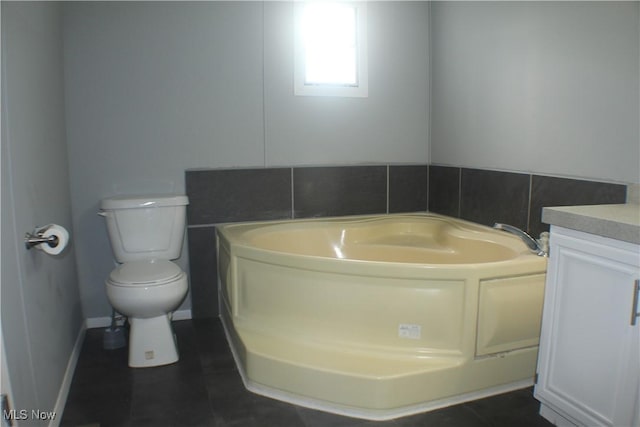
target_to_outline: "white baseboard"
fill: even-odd
[[[192,314],[190,309],[185,309],[187,310],[179,310],[174,312],[173,315],[172,320],[177,320],[175,321],[184,320],[188,320],[192,319]]]
[[[86,318],[85,324],[87,329],[107,327],[111,324],[111,316],[105,316],[103,317]],[[192,314],[190,309],[183,310],[178,310],[173,313],[173,320],[188,320],[192,318]]]
[[[49,427],[58,427],[61,421],[75,370],[81,351],[86,330],[86,324],[81,325],[81,326],[69,359],[65,373],[63,378],[53,412],[57,415],[49,422]]]

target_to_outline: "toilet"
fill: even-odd
[[[171,261],[180,257],[185,230],[187,197],[183,195],[143,195],[106,198],[101,201],[99,214],[105,218],[109,237],[115,258],[119,264],[110,274],[105,282],[107,297],[116,311],[127,316],[130,324],[128,363],[130,367],[149,367],[170,364],[179,361],[179,354],[171,323],[171,313],[178,308],[187,294],[188,284],[186,273],[176,264]]]

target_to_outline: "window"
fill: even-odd
[[[300,2],[295,4],[295,52],[294,91],[295,95],[324,96],[368,97],[366,25],[366,3],[320,2]]]

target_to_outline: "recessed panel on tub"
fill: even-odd
[[[465,282],[461,280],[416,279],[362,276],[309,270],[259,262],[238,257],[238,290],[237,320],[244,325],[252,325],[264,332],[298,339],[362,349],[368,347],[399,354],[408,351],[424,351],[425,355],[436,353],[458,354],[462,351],[464,326]]]
[[[538,345],[544,292],[545,274],[533,275],[491,280],[484,280],[480,282],[476,356],[485,355]]]

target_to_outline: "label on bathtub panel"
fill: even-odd
[[[398,329],[398,335],[400,338],[417,339],[421,339],[421,326],[416,324],[399,324]]]

